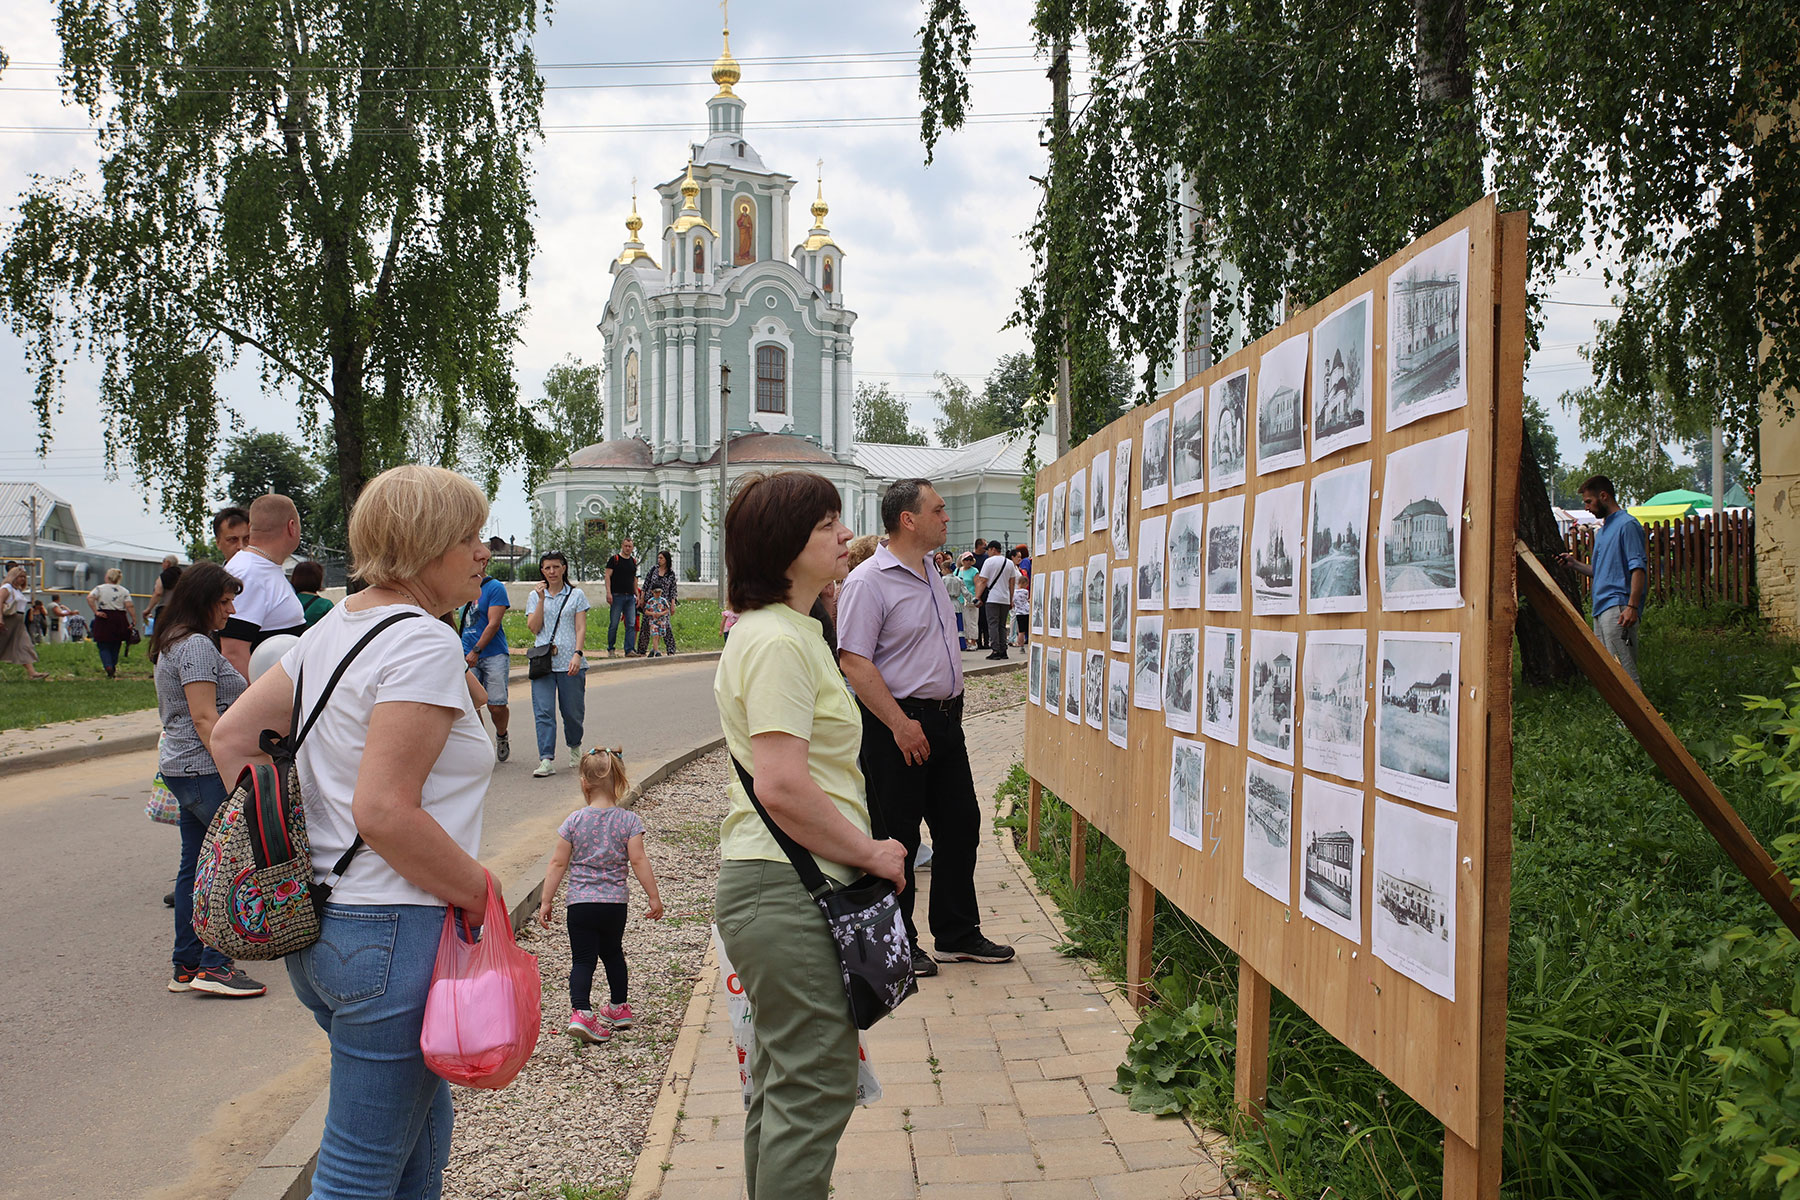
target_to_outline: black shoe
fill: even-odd
[[[1010,946],[994,942],[978,934],[959,948],[949,949],[939,945],[934,953],[938,962],[969,962],[993,964],[1009,962],[1015,957],[1015,950]]]
[[[985,657],[989,660],[1002,661],[1007,660],[1009,656],[1004,653],[991,653]]]
[[[233,998],[246,998],[260,996],[266,993],[266,986],[234,967],[223,969],[202,969],[192,978],[191,989],[215,995]]]
[[[921,948],[915,946],[912,951],[911,959],[913,974],[917,977],[927,977],[936,976],[939,972],[938,964],[932,957]]]
[[[175,903],[175,891],[169,891],[163,899],[164,906],[172,908]]]

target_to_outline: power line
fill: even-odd
[[[898,115],[842,118],[816,118],[760,121],[753,127],[758,131],[887,129],[914,126],[919,119],[916,113]],[[594,133],[619,134],[695,131],[698,123],[691,121],[618,124],[544,125],[543,133]],[[969,116],[965,125],[997,125],[1028,124],[1047,119],[1042,110]],[[74,126],[66,127],[19,125],[0,125],[0,133],[25,134],[96,134],[105,131],[102,126]],[[358,127],[345,131],[350,135],[373,136],[409,136],[417,131],[398,127]]]
[[[880,63],[884,61],[916,59],[920,51],[910,48],[897,50],[831,53],[810,55],[733,56],[740,65],[804,65],[816,63]],[[536,64],[536,71],[595,70],[660,70],[710,68],[717,59],[709,58],[597,61]],[[134,70],[216,74],[267,72],[278,68],[270,67],[144,63],[128,64],[108,63],[108,70]],[[1028,45],[980,48],[971,55],[975,61],[999,61],[1037,58],[1035,47]],[[63,64],[36,60],[12,62],[7,69],[32,72],[61,71]],[[372,69],[383,71],[467,71],[465,65],[421,66],[386,65]],[[321,64],[305,67],[306,71],[352,73],[371,69],[364,64],[350,65]]]

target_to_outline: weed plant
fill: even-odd
[[[1502,1192],[1520,1199],[1769,1196],[1800,1200],[1800,1080],[1791,1064],[1800,1047],[1793,941],[1590,685],[1514,691],[1514,840]],[[1233,1102],[1237,963],[1229,949],[1158,897],[1154,945],[1156,1007],[1138,1029],[1118,1076],[1135,1109],[1190,1114],[1233,1135],[1236,1164],[1277,1196],[1434,1197],[1442,1176],[1442,1125],[1278,994],[1272,998],[1268,1105],[1260,1128],[1239,1124]],[[1653,609],[1641,653],[1648,696],[1702,761],[1758,839],[1781,848],[1791,874],[1800,869],[1800,837],[1784,836],[1800,806],[1800,768],[1768,769],[1750,753],[1743,693],[1775,690],[1795,676],[1800,647],[1767,639],[1752,613],[1714,609]],[[1116,978],[1122,974],[1128,871],[1121,851],[1089,828],[1085,887],[1068,885],[1070,809],[1045,796],[1041,853],[1025,857],[1069,921],[1070,947]],[[1799,684],[1777,720],[1790,759],[1800,720]],[[1026,778],[1017,770],[1007,784],[1018,802],[1007,824],[1022,830]]]

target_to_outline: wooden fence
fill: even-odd
[[[1680,599],[1705,606],[1719,600],[1748,605],[1754,603],[1755,565],[1753,517],[1748,511],[1718,515],[1698,514],[1645,526],[1649,560],[1648,601],[1654,604]],[[1569,551],[1582,562],[1591,561],[1596,525],[1572,527],[1564,537]],[[1591,582],[1583,578],[1583,589],[1591,589]]]

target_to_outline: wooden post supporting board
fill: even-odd
[[[1266,1099],[1269,1054],[1270,986],[1268,981],[1244,960],[1240,959],[1237,1017],[1237,1040],[1235,1074],[1235,1097],[1238,1108],[1247,1120],[1259,1124]]]
[[[1156,893],[1150,882],[1133,869],[1130,873],[1126,964],[1128,1000],[1140,1011],[1150,1003],[1150,983],[1153,973],[1153,942]]]
[[[1073,887],[1078,889],[1083,886],[1085,879],[1087,820],[1078,814],[1072,814],[1071,821],[1069,864],[1070,880]]]
[[[1556,586],[1542,564],[1521,541],[1516,546],[1519,582],[1535,609],[1701,821],[1770,907],[1795,935],[1800,937],[1800,907],[1795,903],[1794,885],[1788,880],[1703,770],[1612,655],[1606,651],[1583,618]]]
[[[1040,782],[1034,778],[1029,782],[1026,843],[1028,851],[1035,854],[1039,852],[1041,833],[1040,829],[1042,796],[1042,790]]]

